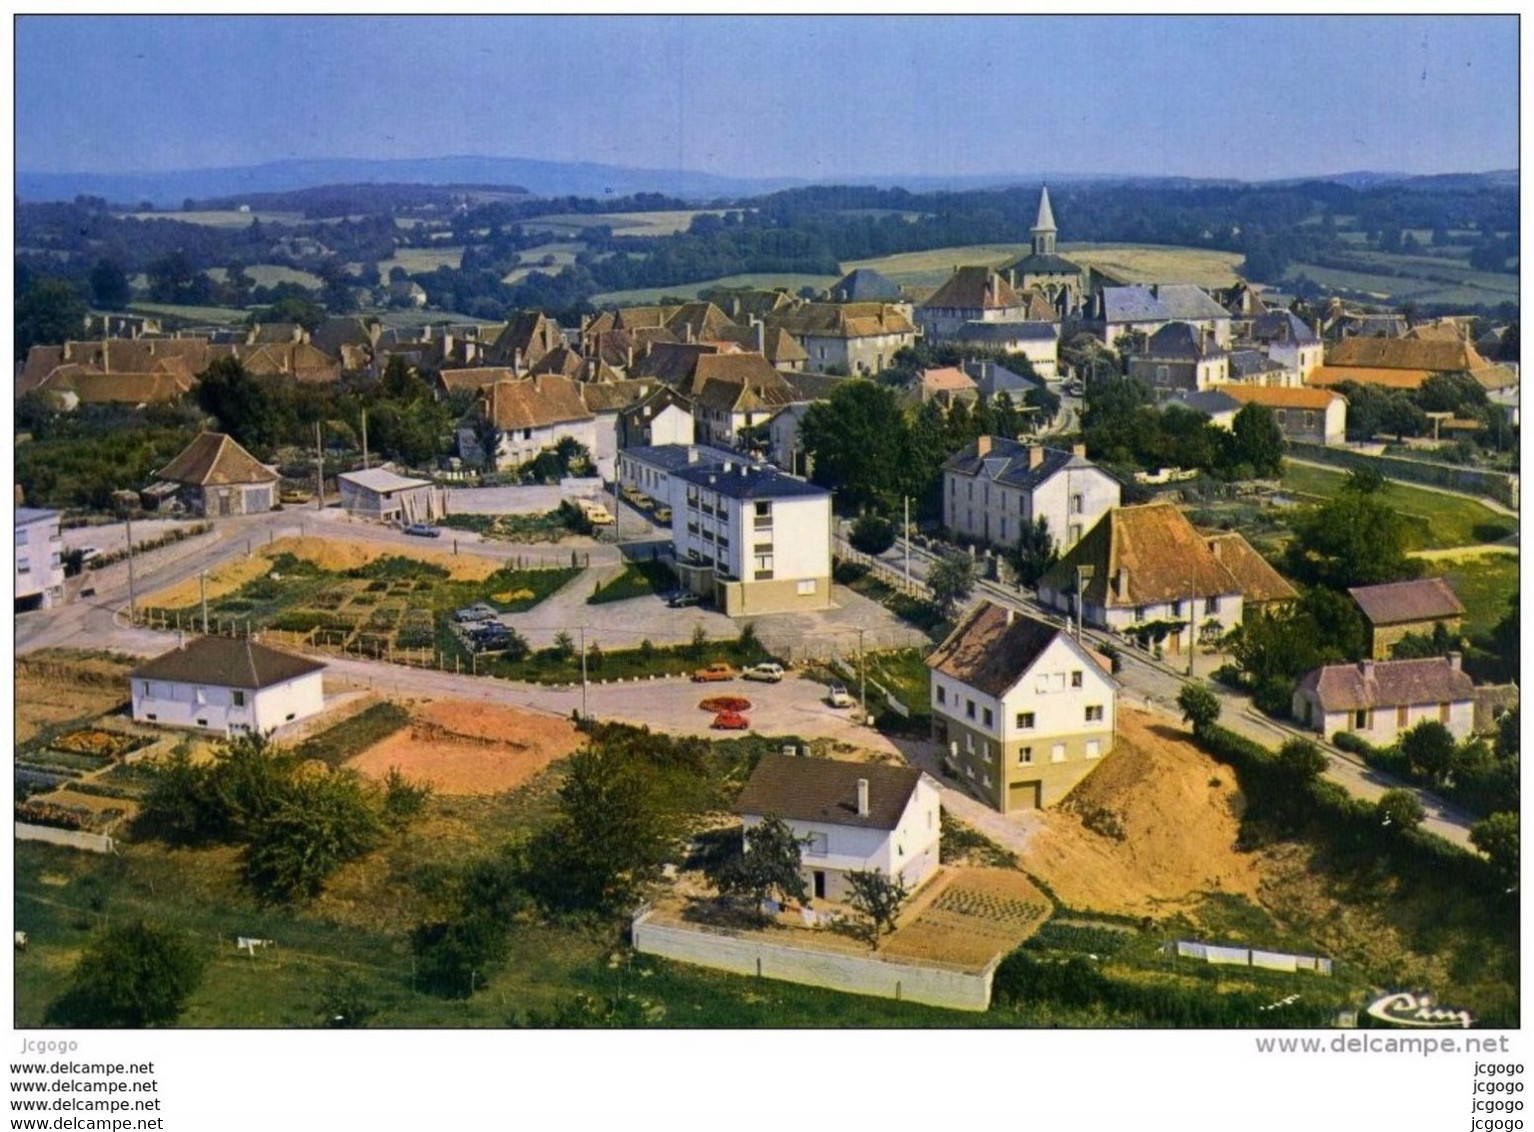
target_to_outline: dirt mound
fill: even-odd
[[[1207,891],[1256,897],[1260,881],[1257,858],[1235,850],[1243,801],[1230,770],[1195,748],[1167,718],[1119,707],[1116,747],[1058,809],[1044,812],[1023,866],[1046,882],[1064,902],[1074,907],[1137,915],[1162,915],[1195,907]]]
[[[209,570],[206,583],[206,596],[210,602],[234,592],[247,583],[264,576],[271,570],[271,562],[264,550],[249,557],[240,557],[223,562]],[[143,599],[143,605],[171,609],[182,608],[199,602],[202,594],[198,577],[194,576],[174,585],[155,592]]]
[[[581,745],[582,737],[568,720],[507,706],[445,699],[421,706],[414,714],[413,726],[398,732],[355,756],[346,764],[369,776],[380,780],[395,766],[410,780],[426,782],[444,794],[492,794],[516,788],[555,760],[570,754]]]

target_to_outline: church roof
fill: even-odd
[[[1035,231],[1057,231],[1046,186],[1041,186],[1041,191],[1037,218],[1033,227]]]
[[[1030,275],[1065,274],[1080,275],[1082,270],[1080,266],[1064,257],[1050,253],[1030,253],[1008,264],[1008,269],[1020,275]]]

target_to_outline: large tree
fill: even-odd
[[[861,915],[863,933],[872,948],[877,949],[881,935],[893,930],[901,908],[909,894],[903,877],[887,875],[876,870],[852,870],[845,874],[848,891],[847,903]]]
[[[787,823],[773,815],[767,815],[764,820],[745,831],[743,852],[733,858],[720,870],[718,884],[721,892],[747,897],[753,909],[758,911],[765,900],[771,898],[805,900],[807,886],[801,870],[801,843]]]
[[[68,991],[48,1008],[48,1023],[76,1028],[103,1027],[139,1028],[169,1025],[178,1017],[184,1004],[201,980],[204,961],[183,936],[167,928],[135,920],[109,927],[88,943],[73,971]]]
[[[248,373],[238,359],[230,357],[215,360],[200,377],[195,393],[198,405],[218,420],[220,428],[245,447],[255,450],[259,454],[268,452],[279,442],[281,426],[281,410],[275,398],[258,378]]]
[[[115,261],[103,258],[94,265],[89,278],[92,300],[97,307],[108,310],[116,310],[127,306],[131,296],[129,281],[122,269]]]
[[[244,857],[245,879],[264,898],[278,900],[312,897],[320,892],[329,876],[340,866],[365,854],[376,844],[384,829],[379,800],[355,771],[344,769],[327,773],[296,775],[268,814],[253,827]]]
[[[1231,456],[1234,465],[1249,467],[1253,475],[1260,477],[1272,477],[1281,473],[1284,448],[1283,434],[1272,413],[1267,407],[1250,402],[1237,412],[1232,422]]]
[[[847,381],[839,385],[828,400],[812,404],[806,412],[800,430],[804,448],[812,459],[812,479],[835,492],[838,507],[849,512],[871,505],[890,511],[899,502],[906,423],[894,391],[887,386],[861,379]]]
[[[32,346],[40,344],[59,344],[83,334],[87,306],[74,286],[66,280],[44,277],[32,282],[17,302],[15,312],[15,357],[24,358]]]
[[[962,603],[968,599],[973,589],[976,578],[974,560],[970,555],[963,553],[948,553],[929,566],[926,580],[934,600],[944,617],[951,616]]]
[[[1297,516],[1293,522],[1295,536],[1288,549],[1288,572],[1305,580],[1321,582],[1337,590],[1410,578],[1418,571],[1415,563],[1406,556],[1405,523],[1399,512],[1378,493],[1356,491],[1347,485],[1324,503]]]
[[[1040,514],[1034,523],[1023,525],[1013,557],[1013,562],[1022,585],[1029,588],[1035,587],[1040,579],[1059,558],[1059,547],[1050,530],[1046,515]]]
[[[1477,822],[1471,827],[1470,838],[1475,847],[1487,855],[1493,868],[1504,882],[1516,888],[1519,878],[1520,854],[1520,816],[1518,812],[1499,812]]]

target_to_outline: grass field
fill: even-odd
[[[1466,608],[1463,630],[1465,635],[1473,637],[1490,631],[1509,609],[1509,601],[1519,590],[1519,556],[1511,554],[1488,554],[1458,559],[1443,559],[1434,562],[1434,572],[1441,571]]]
[[[436,247],[401,247],[389,258],[378,262],[378,268],[385,281],[394,267],[402,267],[408,274],[427,273],[444,266],[457,270],[460,266],[464,249],[460,245]]]
[[[252,279],[255,286],[271,287],[284,282],[293,283],[311,289],[318,289],[322,284],[321,279],[312,273],[275,264],[256,264],[244,267],[244,273]],[[228,273],[226,268],[211,268],[204,273],[221,284],[226,278]]]
[[[239,308],[188,306],[142,302],[135,302],[129,308],[129,312],[165,317],[178,318],[200,323],[228,324],[243,323],[249,312]]]
[[[644,237],[666,236],[687,230],[695,216],[705,214],[722,215],[724,210],[675,210],[665,211],[601,214],[552,214],[528,219],[521,224],[526,231],[546,230],[559,235],[576,235],[585,228],[609,225],[615,234]]]
[[[998,266],[1027,252],[1029,244],[985,244],[981,245],[946,247],[841,263],[843,273],[862,267],[873,268],[898,283],[920,286],[936,286],[951,275],[954,267],[975,265]]]
[[[237,210],[198,211],[141,212],[129,214],[132,218],[140,220],[171,220],[217,228],[246,228],[257,218],[264,224],[299,225],[306,219],[302,213],[257,211],[241,212]]]
[[[1286,278],[1292,280],[1302,275],[1323,286],[1361,292],[1381,299],[1410,300],[1421,303],[1444,304],[1494,304],[1507,301],[1518,302],[1519,278],[1511,274],[1476,272],[1453,262],[1436,263],[1423,257],[1414,258],[1424,266],[1412,267],[1413,258],[1359,252],[1360,256],[1372,254],[1383,263],[1388,262],[1412,269],[1412,275],[1385,275],[1343,270],[1311,264],[1295,263],[1288,270]],[[1449,283],[1420,277],[1419,272],[1455,279]]]
[[[1416,488],[1391,481],[1384,490],[1384,498],[1408,520],[1408,550],[1426,550],[1478,545],[1495,542],[1516,530],[1516,520],[1497,514],[1474,500]],[[1346,474],[1286,461],[1282,481],[1284,488],[1307,495],[1328,497],[1336,493],[1345,481]]]
[[[573,265],[578,254],[586,250],[586,244],[580,241],[553,242],[524,250],[518,253],[521,265],[506,274],[501,281],[509,285],[517,282],[534,271],[556,272],[566,266]],[[554,261],[552,265],[544,265],[539,261],[550,255]]]
[[[1236,270],[1243,257],[1238,253],[1214,250],[1151,245],[1121,244],[1065,244],[1060,246],[1061,254],[1084,266],[1095,266],[1134,281],[1153,282],[1185,282],[1207,287],[1231,286],[1237,279]]]

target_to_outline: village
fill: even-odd
[[[962,263],[926,287],[859,266],[816,293],[738,286],[686,301],[605,306],[564,324],[544,310],[515,310],[507,320],[397,324],[368,311],[235,327],[92,309],[62,341],[34,343],[17,365],[18,456],[95,414],[170,443],[136,481],[109,468],[88,502],[48,506],[67,470],[16,497],[18,1020],[52,1023],[97,900],[163,910],[162,889],[216,971],[183,1020],[198,1025],[422,1024],[959,1024],[1003,1010],[1006,1024],[1353,1026],[1382,993],[1425,986],[1491,1025],[1517,1021],[1516,946],[1485,925],[1516,921],[1518,798],[1518,473],[1495,453],[1519,428],[1516,332],[1465,316],[1413,317],[1344,298],[1276,300],[1262,284],[1137,277],[1069,259],[1047,185],[1034,197],[1028,249],[1004,262]],[[557,939],[580,970],[549,973],[534,956]],[[609,935],[574,943],[571,914],[599,917]],[[395,307],[424,308],[426,291],[393,283]],[[304,809],[354,816],[316,834]],[[688,1018],[713,996],[734,1012]],[[339,939],[371,939],[370,960]]]

